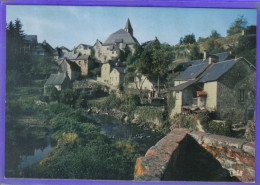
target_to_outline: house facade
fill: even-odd
[[[90,55],[86,55],[84,54],[79,56],[75,59],[70,60],[73,62],[74,62],[80,67],[81,71],[81,76],[87,76],[89,74],[89,70],[90,66],[94,63],[93,62],[91,59]]]
[[[44,95],[47,95],[48,93],[48,88],[50,87],[54,87],[59,91],[63,91],[63,90],[68,88],[72,88],[72,84],[69,78],[66,73],[59,73],[57,74],[51,74],[50,77],[49,77],[44,85]]]
[[[250,120],[254,119],[255,108],[256,72],[256,68],[244,58],[238,58],[229,60],[219,61],[218,57],[214,56],[210,56],[207,63],[203,63],[189,67],[175,79],[175,86],[171,89],[174,100],[174,107],[172,111],[172,115],[188,110],[188,111],[205,110],[216,112],[218,118],[222,119],[225,114],[233,110],[238,114],[241,115],[241,121]]]
[[[97,81],[104,83],[108,85],[116,87],[121,83],[123,82],[126,72],[125,66],[124,68],[122,64],[120,61],[115,61],[111,60],[106,63],[103,64],[101,68],[101,76],[97,78]]]
[[[59,72],[62,73],[66,73],[71,81],[73,81],[80,77],[81,71],[80,67],[74,62],[71,61],[66,58],[62,60],[59,65]]]

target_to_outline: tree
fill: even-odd
[[[196,42],[195,37],[195,35],[193,34],[189,34],[191,35],[186,35],[183,40],[183,44],[192,44]]]
[[[59,92],[54,86],[51,86],[47,88],[47,94],[51,102],[52,101],[59,101],[59,97],[60,93]]]
[[[67,105],[73,106],[75,102],[76,98],[75,98],[73,90],[69,89],[65,89],[67,90],[62,91],[60,98],[60,102]]]
[[[239,33],[241,33],[243,29],[245,29],[247,24],[247,20],[243,17],[245,16],[241,16],[239,17],[232,23],[230,28],[227,31],[227,32],[229,36],[232,35]]]
[[[184,38],[182,37],[181,36],[179,43],[181,46],[183,43]]]
[[[189,56],[190,60],[200,59],[202,57],[202,53],[201,55],[199,47],[197,43],[195,43],[191,49],[190,54]]]
[[[211,33],[210,38],[212,38],[216,39],[221,37],[221,36],[216,30],[212,30]]]

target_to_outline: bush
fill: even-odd
[[[171,124],[170,129],[172,130],[176,128],[187,128],[191,129],[196,130],[196,120],[193,118],[183,114],[176,114],[170,121]]]
[[[229,136],[231,136],[232,132],[231,128],[232,128],[231,122],[227,122],[223,121],[223,122],[210,121],[206,129],[207,132],[214,134]]]

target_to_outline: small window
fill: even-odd
[[[245,100],[245,90],[244,89],[240,89],[239,92],[239,100],[240,102],[244,102]]]

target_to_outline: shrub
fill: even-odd
[[[193,118],[183,114],[176,114],[170,121],[171,124],[170,129],[172,130],[176,128],[187,128],[195,130],[196,128],[196,120]]]

